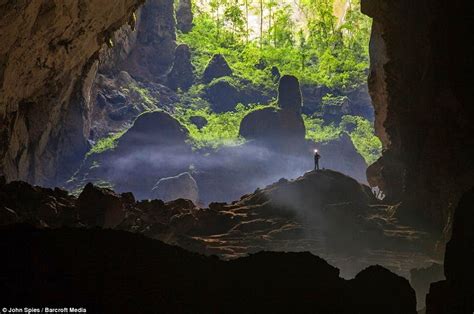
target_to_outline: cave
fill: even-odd
[[[470,78],[473,67],[474,44],[468,39],[474,23],[474,10],[466,0],[439,3],[435,1],[333,0],[290,2],[255,1],[213,2],[184,0],[54,1],[6,1],[0,2],[0,170],[0,282],[2,293],[0,305],[11,312],[59,311],[101,313],[212,312],[421,313],[474,313],[474,233],[472,166],[474,151]]]

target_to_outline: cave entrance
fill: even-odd
[[[360,12],[360,0],[308,0],[300,1],[248,0],[242,1],[206,0],[148,1],[133,17],[132,21],[111,37],[101,55],[98,73],[93,86],[93,109],[90,139],[92,147],[76,176],[77,182],[97,180],[120,191],[132,191],[140,198],[161,197],[168,199],[177,196],[152,192],[160,180],[188,173],[186,185],[196,191],[186,196],[204,204],[213,201],[231,201],[247,193],[283,178],[295,178],[314,168],[313,151],[317,148],[322,156],[319,166],[346,174],[366,183],[366,167],[381,155],[381,144],[373,130],[374,112],[368,92],[367,79],[369,65],[368,46],[372,21]]]

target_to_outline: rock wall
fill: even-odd
[[[398,215],[425,223],[434,230],[448,234],[453,208],[462,193],[472,186],[474,143],[474,125],[470,120],[474,113],[472,102],[474,90],[471,85],[471,76],[474,69],[474,43],[469,40],[474,24],[472,7],[468,1],[441,2],[424,0],[416,1],[362,0],[362,11],[375,19],[371,43],[371,70],[369,86],[376,111],[376,122],[377,132],[384,143],[385,151],[377,166],[385,180],[385,192],[394,199],[403,201]]]
[[[124,70],[130,73],[134,78],[147,80],[153,82],[166,80],[166,74],[170,71],[174,61],[176,46],[176,24],[173,0],[148,0],[140,11],[138,16],[137,35],[136,42],[127,58],[122,62],[116,64],[117,70]]]
[[[57,164],[66,164],[88,149],[86,140],[90,127],[89,114],[91,109],[88,94],[97,69],[97,61],[98,53],[104,43],[109,41],[114,32],[129,20],[143,0],[130,0],[108,1],[90,0],[78,2],[45,1],[3,1],[0,5],[0,95],[0,173],[4,174],[8,180],[19,179],[46,185],[50,184],[67,169],[58,169]]]
[[[472,227],[474,224],[473,203],[474,205],[474,188],[463,194],[459,203],[456,208],[454,216],[452,236],[446,247],[444,267],[444,272],[446,280],[436,282],[431,284],[429,293],[426,297],[426,314],[456,314],[473,313],[474,309],[474,270],[473,266],[474,262],[474,231]]]

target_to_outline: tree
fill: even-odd
[[[271,30],[273,39],[273,43],[274,47],[281,47],[292,46],[294,43],[294,30],[295,24],[292,18],[293,11],[290,5],[286,5],[281,7],[274,13],[273,22],[273,26]]]
[[[231,34],[233,41],[237,41],[244,30],[243,30],[245,22],[244,20],[243,13],[238,3],[238,1],[236,1],[226,7],[224,14],[226,21],[230,24],[231,28]]]

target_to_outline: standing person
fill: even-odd
[[[315,149],[314,152],[314,156],[315,170],[320,170],[319,163],[319,159],[320,161],[321,156],[318,151],[318,149]]]

